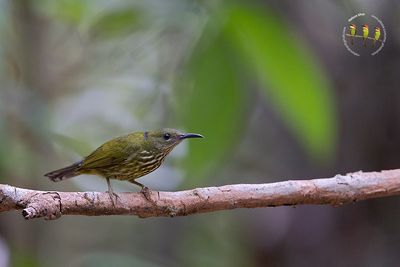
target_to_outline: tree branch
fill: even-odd
[[[150,191],[150,201],[146,199],[142,193],[120,193],[114,207],[108,193],[94,192],[53,192],[39,191],[19,188],[8,185],[0,185],[0,212],[22,209],[22,215],[27,219],[42,217],[46,219],[56,219],[64,215],[84,215],[88,216],[111,215],[136,215],[142,218],[166,216],[172,217],[223,210],[242,208],[271,207],[287,205],[316,204],[322,205],[327,204],[336,206],[351,202],[374,198],[400,195],[400,169],[377,172],[358,172],[345,175],[337,175],[332,178],[305,180],[292,180],[274,183],[262,184],[245,184],[227,185],[219,187],[211,187],[175,192],[164,192]]]
[[[364,36],[360,35],[357,35],[357,34],[353,36],[350,34],[344,34],[347,36],[356,38],[360,38],[364,39]],[[375,40],[375,38],[371,37],[367,36],[369,37],[366,37],[366,38],[371,40]],[[375,41],[380,42],[381,42],[382,44],[383,40],[379,39]]]

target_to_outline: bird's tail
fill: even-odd
[[[73,164],[64,168],[53,171],[45,174],[48,178],[54,182],[57,182],[79,175],[78,169],[81,167],[82,163],[82,161],[81,161]]]

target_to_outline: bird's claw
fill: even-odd
[[[117,202],[120,198],[118,194],[112,191],[110,192],[111,191],[106,191],[106,193],[108,193],[113,206],[115,206],[114,198],[115,196],[115,201]]]
[[[145,187],[142,187],[141,191],[140,191],[146,199],[146,200],[151,201],[151,191],[148,187],[144,186]]]
[[[146,200],[150,202],[154,205],[156,205],[156,203],[151,197],[151,192],[152,192],[148,187],[144,186],[144,188],[143,186],[140,192],[142,193]]]

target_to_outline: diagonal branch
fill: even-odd
[[[142,193],[120,193],[114,207],[107,193],[95,192],[53,192],[39,191],[19,188],[8,185],[0,185],[0,212],[22,209],[23,216],[27,219],[42,217],[46,219],[56,219],[63,215],[84,215],[89,216],[112,215],[136,215],[142,218],[167,216],[171,217],[239,208],[271,207],[287,205],[314,204],[322,205],[327,204],[336,206],[351,202],[374,198],[400,195],[400,169],[377,172],[359,172],[340,175],[330,178],[307,180],[292,180],[274,183],[262,184],[245,184],[227,185],[219,187],[210,187],[174,192],[163,192],[151,191],[150,200],[146,199]]]

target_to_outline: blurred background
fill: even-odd
[[[43,190],[75,191],[106,190],[106,181],[94,176],[82,176],[57,184],[50,182],[43,174],[77,160],[108,139],[131,132],[169,127],[204,134],[206,139],[183,143],[175,149],[160,169],[139,180],[154,190],[176,190],[236,183],[265,183],[291,179],[309,179],[362,170],[369,171],[398,168],[400,163],[400,92],[399,83],[400,55],[400,2],[394,0],[312,1],[269,1],[175,0],[119,1],[43,0],[39,1],[0,0],[0,182],[21,187]],[[323,266],[400,266],[399,197],[364,201],[337,208],[326,206],[307,206],[236,210],[177,218],[160,218],[140,219],[128,216],[92,217],[65,216],[56,221],[24,220],[19,212],[0,214],[0,266]],[[377,16],[386,26],[387,40],[381,52],[373,57],[365,53],[358,58],[345,49],[341,34],[349,18],[360,12]],[[113,180],[114,191],[137,191],[136,185]]]

